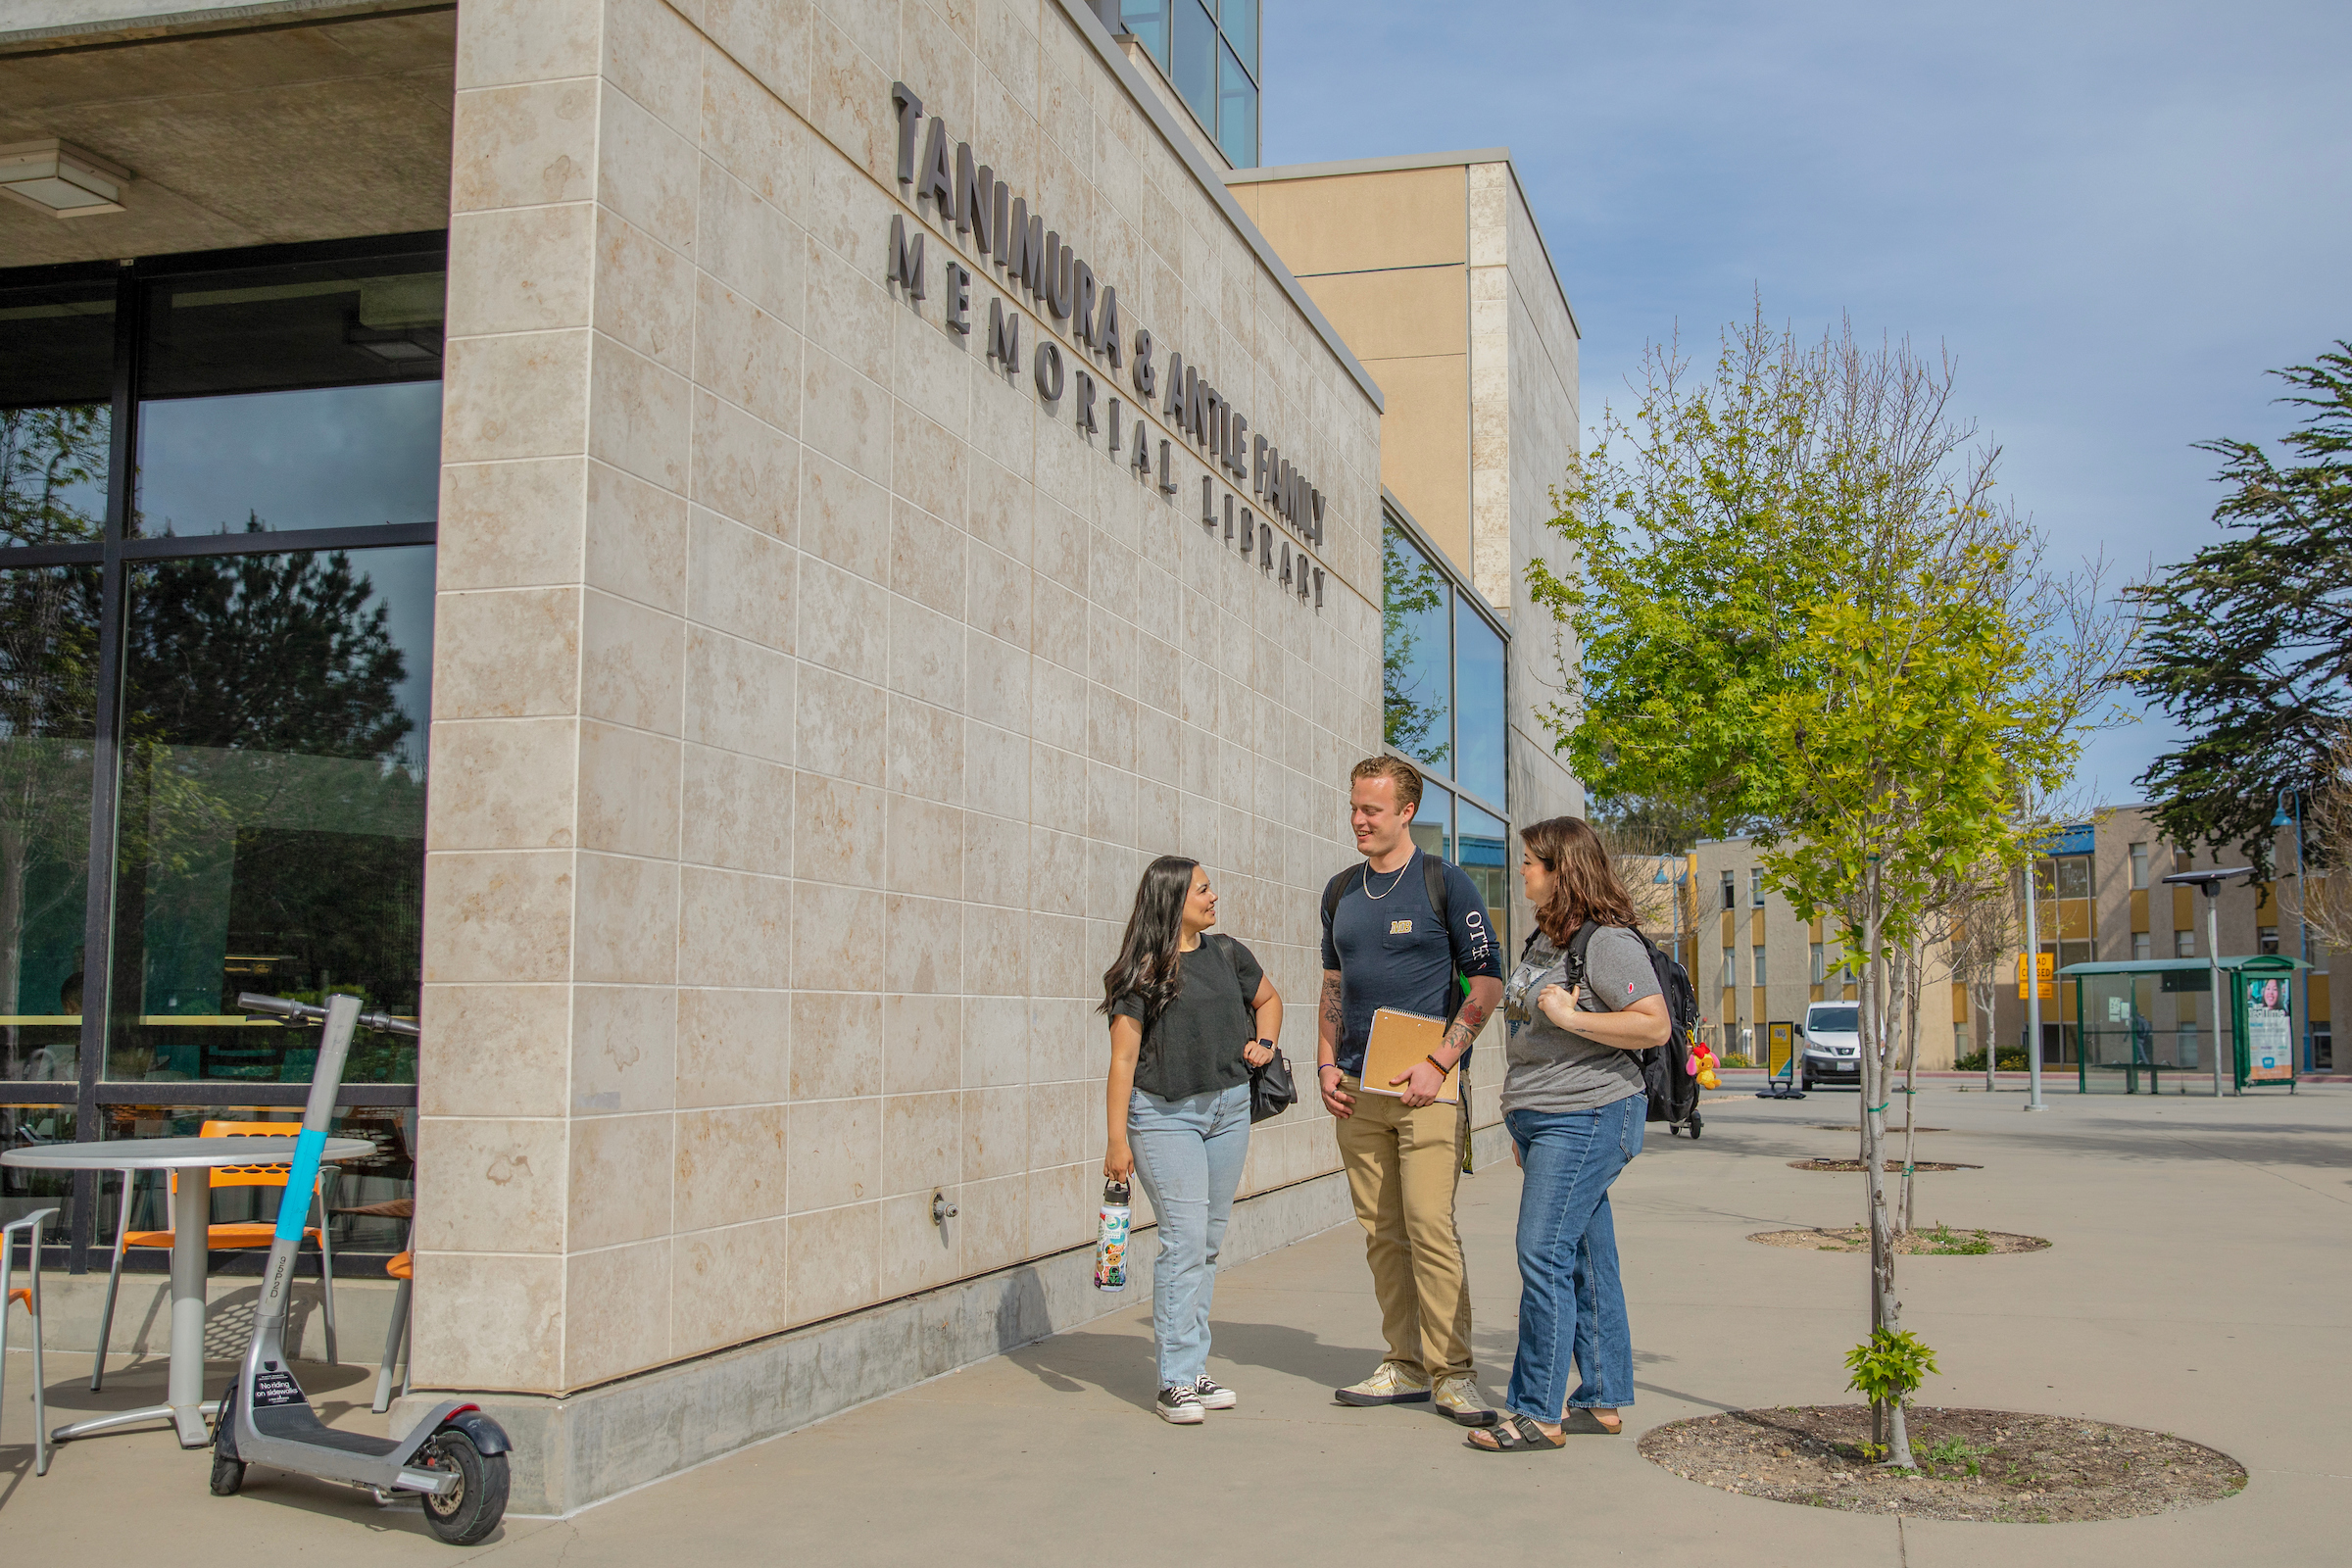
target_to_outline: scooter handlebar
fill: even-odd
[[[325,1008],[282,998],[242,992],[237,999],[236,1006],[247,1011],[268,1013],[291,1019],[313,1022],[323,1022],[327,1015]],[[413,1037],[418,1037],[421,1031],[416,1022],[381,1012],[362,1013],[356,1022],[363,1028]]]

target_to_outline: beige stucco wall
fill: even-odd
[[[1229,183],[1236,199],[1257,223],[1384,389],[1387,413],[1383,422],[1382,481],[1466,573],[1472,562],[1470,467],[1470,308],[1468,192],[1464,167],[1457,165],[1283,178],[1281,171],[1250,171]]]
[[[416,1362],[423,1386],[572,1390],[1089,1241],[1099,1177],[1106,1038],[1089,1004],[1147,857],[1174,850],[1204,858],[1224,893],[1225,926],[1254,946],[1289,998],[1292,1057],[1311,1059],[1314,890],[1345,859],[1344,768],[1378,741],[1378,407],[1061,0],[946,8],[628,0],[467,0],[461,11],[429,869]],[[1196,522],[1203,462],[1179,438],[1175,498],[1140,483],[1032,385],[985,364],[988,300],[1021,301],[965,250],[979,328],[968,340],[942,326],[942,264],[959,245],[896,180],[892,80],[904,79],[1117,287],[1127,320],[1199,365],[1328,493],[1325,604],[1302,606]],[[1256,1133],[1245,1192],[1334,1168],[1330,1128],[1310,1105]],[[914,308],[885,283],[893,216],[926,232],[931,297]],[[1054,337],[1075,371],[1086,354],[1023,308],[1023,349]],[[943,1232],[929,1218],[935,1188],[961,1210]]]

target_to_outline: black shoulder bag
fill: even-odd
[[[1272,1058],[1263,1066],[1249,1068],[1250,1096],[1250,1121],[1254,1124],[1280,1114],[1298,1102],[1298,1092],[1286,1057],[1277,1044]],[[1218,932],[1214,938],[1236,975],[1238,988],[1238,964],[1234,956],[1232,938]],[[1253,996],[1244,995],[1242,999],[1246,1015],[1254,1019]]]

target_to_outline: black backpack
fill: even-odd
[[[1451,954],[1449,907],[1445,870],[1447,862],[1426,852],[1420,852],[1425,891]],[[1368,863],[1361,862],[1332,876],[1323,892],[1321,909],[1323,928],[1328,930],[1341,902],[1348,892],[1363,885],[1368,874]],[[1468,995],[1467,979],[1456,970],[1453,974],[1446,1020],[1449,1025]]]
[[[1700,1015],[1694,988],[1684,966],[1637,928],[1626,928],[1643,945],[1670,1016],[1670,1035],[1664,1045],[1638,1052],[1648,1102],[1645,1120],[1682,1124],[1690,1121],[1699,1097],[1696,1081],[1686,1069]],[[1593,933],[1602,927],[1588,921],[1574,935],[1564,956],[1564,974],[1572,987],[1585,982],[1585,954]]]

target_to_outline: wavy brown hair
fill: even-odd
[[[1584,922],[1640,929],[1640,918],[1615,873],[1601,839],[1584,819],[1563,816],[1537,821],[1520,831],[1525,847],[1554,877],[1551,896],[1534,911],[1538,925],[1554,946],[1564,950]]]
[[[1117,957],[1102,976],[1104,996],[1097,1010],[1106,1016],[1125,996],[1141,996],[1146,1010],[1142,1023],[1148,1028],[1174,999],[1184,983],[1180,949],[1183,911],[1199,862],[1185,857],[1164,856],[1152,860],[1142,875]]]

